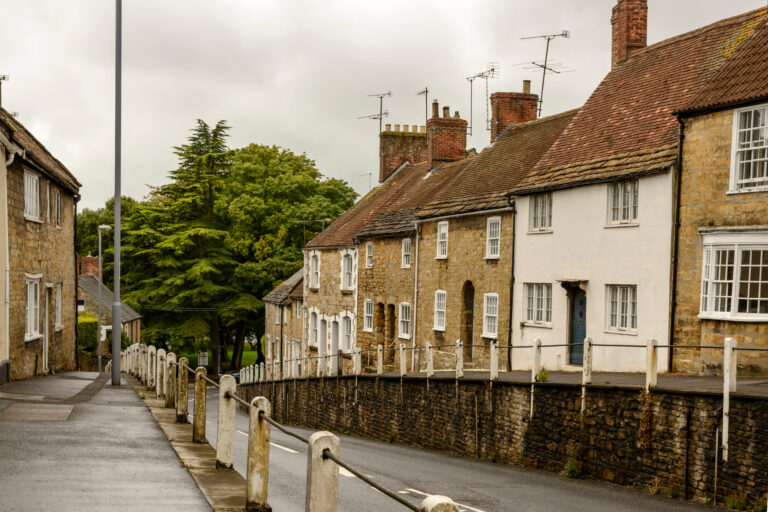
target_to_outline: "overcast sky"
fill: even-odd
[[[530,79],[537,93],[542,75],[521,63],[543,59],[544,41],[519,38],[570,30],[571,38],[552,41],[550,58],[573,72],[547,76],[544,116],[580,106],[610,68],[610,12],[616,0],[387,0],[382,2],[318,0],[124,0],[123,35],[123,193],[139,199],[147,193],[147,185],[160,185],[177,162],[170,147],[184,142],[197,117],[211,124],[225,118],[232,127],[230,145],[237,148],[252,142],[279,146],[310,156],[325,175],[345,179],[360,193],[367,192],[370,171],[375,185],[378,171],[378,121],[357,118],[378,112],[378,100],[367,95],[391,91],[385,102],[388,123],[424,124],[424,97],[415,94],[428,85],[430,96],[469,119],[469,86],[466,77],[484,70],[488,61],[500,64],[500,77],[489,81],[490,91],[520,91],[523,79]],[[113,194],[114,2],[109,0],[0,0],[0,74],[10,74],[10,81],[3,83],[2,100],[6,110],[19,112],[19,118],[83,183],[81,207],[98,208]],[[765,0],[649,0],[649,44],[766,4]],[[475,81],[474,132],[467,145],[479,149],[488,144],[489,132],[485,131],[485,84]]]

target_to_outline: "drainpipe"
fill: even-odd
[[[3,221],[5,225],[5,238],[4,242],[5,256],[5,332],[6,345],[5,360],[8,361],[8,379],[10,382],[10,275],[9,242],[9,203],[7,199],[8,191],[8,175],[10,171],[10,167],[14,161],[17,153],[24,157],[24,151],[19,148],[12,143],[0,133],[0,142],[6,147],[7,151],[10,155],[5,162],[5,172],[2,178],[4,182],[2,188],[5,195],[5,208],[3,212],[4,217]]]
[[[412,309],[413,313],[412,345],[411,360],[411,368],[413,372],[415,366],[415,362],[417,325],[417,313],[418,309],[417,305],[418,297],[418,273],[419,251],[419,238],[420,231],[419,226],[419,221],[416,221],[415,225],[416,229],[415,250],[414,275],[414,296]]]
[[[77,207],[80,197],[76,193],[74,196],[74,231],[73,237],[74,259],[74,271],[75,275],[74,284],[74,293],[75,299],[74,304],[75,322],[75,343],[74,352],[76,366],[76,370],[80,371],[78,350],[79,344],[79,325],[77,321],[78,317],[77,303],[78,289],[79,283],[77,263],[78,250],[77,229]],[[99,282],[99,286],[101,286],[101,282]]]
[[[511,271],[509,289],[509,310],[508,333],[508,345],[512,346],[512,333],[513,311],[513,298],[515,278],[515,255],[517,232],[516,224],[517,214],[515,204],[512,200],[511,195],[507,195],[506,198],[509,205],[512,209],[513,223],[513,232],[511,258]],[[511,348],[507,348],[507,360],[508,370],[511,371]]]
[[[674,351],[672,346],[674,343],[674,333],[676,313],[677,276],[679,249],[680,212],[681,208],[680,204],[682,181],[682,174],[683,160],[682,156],[684,137],[684,122],[678,114],[677,119],[679,124],[678,149],[676,167],[675,215],[673,229],[673,247],[671,277],[670,312],[669,318],[670,318],[668,339],[670,347],[668,349],[668,372],[672,372]]]

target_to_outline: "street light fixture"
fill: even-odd
[[[97,326],[98,348],[98,372],[102,373],[102,356],[101,321],[102,288],[102,232],[111,230],[110,225],[98,225],[98,246],[99,250],[98,255],[98,315]]]

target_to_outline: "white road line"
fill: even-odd
[[[341,474],[343,476],[350,478],[356,478],[356,476],[343,467],[339,467],[339,474]]]
[[[474,512],[485,512],[485,511],[463,504],[457,503],[459,502],[454,502],[458,506],[464,509],[470,510]],[[430,494],[414,489],[410,488],[406,488],[406,491],[413,492],[411,493],[419,494],[425,497],[431,496],[430,495]]]
[[[238,430],[237,433],[245,436],[248,436],[248,433],[241,431]]]
[[[286,452],[295,454],[300,453],[297,451],[292,449],[278,444],[273,442],[270,442],[271,445],[279,449],[286,451]]]

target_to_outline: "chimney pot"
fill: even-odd
[[[394,130],[395,132],[399,132],[400,130],[400,124],[395,124],[394,126]]]
[[[432,117],[438,117],[439,106],[438,101],[439,100],[435,99],[432,104]]]
[[[408,133],[409,131],[409,125],[403,125],[403,131],[404,133]]]
[[[391,131],[391,124],[385,124],[385,131]]]
[[[450,107],[448,106],[444,106],[443,109],[443,118],[449,118],[450,116]]]
[[[418,133],[418,125],[412,125],[412,127],[411,129],[413,133]]]
[[[531,81],[529,80],[524,80],[523,83],[523,94],[530,94],[531,85]]]
[[[454,118],[459,119],[460,119],[459,111],[455,111],[454,116]]]
[[[419,128],[419,132],[422,133],[426,133],[426,126],[420,126]]]

